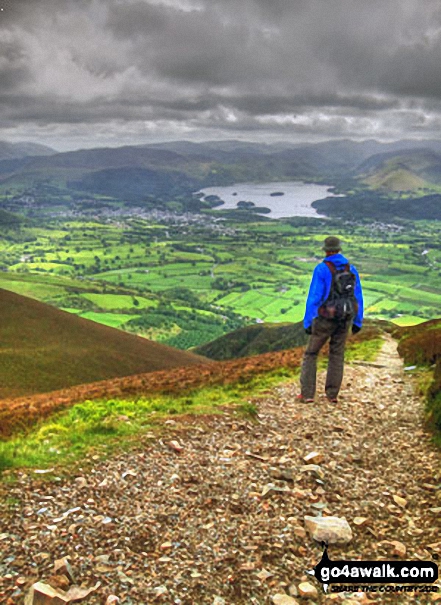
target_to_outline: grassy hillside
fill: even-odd
[[[431,187],[431,184],[426,181],[411,171],[403,167],[399,167],[392,165],[384,168],[366,178],[364,182],[374,189],[384,189],[390,191],[412,191]]]
[[[333,217],[353,220],[355,207],[358,215],[364,219],[373,219],[389,222],[403,219],[414,220],[441,220],[441,155],[439,147],[434,140],[432,147],[428,143],[427,148],[396,148],[392,151],[377,153],[366,159],[354,170],[349,172],[350,178],[333,181],[337,185],[336,191],[345,194],[343,198],[330,198],[314,202],[313,206],[320,213]]]
[[[2,319],[0,331],[0,398],[47,392],[80,384],[117,377],[201,363],[207,360],[190,353],[185,352],[84,319],[15,293],[0,289],[0,315]]]
[[[395,334],[399,336],[400,340],[398,350],[401,356],[409,363],[421,365],[434,365],[441,357],[441,319],[435,319],[430,321],[422,323],[416,326],[410,326],[396,330]]]
[[[441,184],[441,155],[429,149],[420,149],[418,150],[403,150],[396,152],[374,155],[363,163],[358,170],[361,175],[365,173],[364,182],[374,189],[380,189],[393,192],[400,191],[411,191],[426,190],[438,192]]]
[[[304,345],[307,341],[307,337],[304,331],[302,323],[298,323],[256,324],[236,330],[202,346],[194,348],[193,351],[199,354],[215,360],[224,360],[242,357],[264,353],[283,350]]]
[[[14,228],[24,223],[24,219],[20,216],[10,212],[5,211],[0,209],[0,228]]]
[[[225,360],[291,349],[305,345],[308,339],[301,321],[296,323],[267,323],[248,326],[234,331],[204,345],[191,349],[196,353],[215,360]],[[363,329],[356,337],[350,336],[348,343],[349,350],[359,347],[361,343],[378,339],[382,331],[391,329],[388,322],[373,320],[366,320]]]

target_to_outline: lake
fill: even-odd
[[[328,197],[341,197],[329,192],[330,186],[315,184],[309,184],[297,181],[289,182],[253,183],[241,183],[229,186],[219,187],[211,187],[201,190],[205,197],[212,195],[218,196],[224,203],[214,209],[222,210],[237,208],[238,201],[253,202],[256,206],[269,208],[271,212],[265,215],[271,218],[305,217],[326,218],[324,215],[320,215],[311,205],[314,201]],[[283,195],[271,196],[272,193],[283,193]]]

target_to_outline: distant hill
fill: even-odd
[[[45,156],[57,153],[55,150],[44,145],[29,142],[17,143],[11,143],[4,141],[0,141],[0,160],[20,159],[29,156]]]
[[[307,339],[302,323],[281,323],[273,324],[269,323],[257,324],[238,329],[215,340],[193,349],[196,353],[215,360],[225,360],[256,355],[263,353],[274,352],[301,346],[305,344]]]
[[[29,298],[1,289],[0,291],[0,398],[13,397],[52,391],[90,382],[210,362],[192,353],[182,351],[84,319]]]
[[[295,323],[270,323],[256,324],[235,330],[213,341],[192,349],[193,352],[218,361],[229,360],[291,349],[304,346],[308,339],[303,327],[303,322]],[[379,320],[366,319],[364,323],[363,330],[356,336],[349,337],[357,342],[376,338],[384,331],[392,330],[392,324]]]
[[[419,220],[423,218],[429,220],[441,220],[441,150],[434,140],[428,147],[396,150],[373,155],[362,162],[352,173],[352,178],[357,184],[349,195],[339,198],[330,198],[313,202],[312,206],[319,212],[329,216],[352,220],[354,216],[354,208],[356,208],[357,216],[390,222],[399,219]],[[358,183],[365,184],[363,188],[358,187]]]
[[[404,150],[373,155],[358,167],[358,172],[363,178],[364,182],[375,189],[381,189],[389,191],[414,191],[420,189],[431,189],[435,185],[441,185],[441,154],[429,149]]]
[[[0,228],[16,227],[23,223],[24,219],[20,216],[0,209]]]
[[[118,170],[139,168],[170,174],[175,171],[197,180],[199,184],[220,184],[247,178],[282,178],[318,177],[322,174],[341,174],[356,167],[373,154],[392,151],[399,144],[389,145],[374,141],[356,142],[347,140],[300,145],[286,143],[268,144],[234,141],[213,141],[198,143],[187,141],[177,141],[159,144],[78,150],[37,157],[16,166],[15,176],[31,174],[34,179],[63,176],[70,173],[73,177],[88,177],[88,183],[84,183],[86,190],[94,172]],[[14,154],[11,149],[10,154],[0,155],[0,161],[22,158],[27,154]],[[82,181],[73,182],[70,186],[80,188]],[[15,167],[7,164],[8,170]],[[146,180],[152,176],[147,173]]]

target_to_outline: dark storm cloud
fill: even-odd
[[[12,90],[18,85],[23,83],[31,78],[31,73],[27,63],[27,58],[18,40],[6,33],[0,40],[0,85],[3,90]]]
[[[109,6],[107,25],[118,38],[131,39],[138,36],[143,38],[154,33],[159,34],[167,29],[169,19],[167,15],[167,11],[163,7],[156,5],[151,5],[140,0],[129,4],[114,3]]]
[[[6,136],[22,138],[29,132],[38,132],[48,140],[72,136],[73,128],[88,135],[91,143],[107,129],[115,140],[120,136],[148,137],[201,136],[212,131],[218,136],[246,133],[305,137],[362,136],[395,137],[415,134],[441,135],[441,11],[437,0],[386,0],[222,0],[5,0],[0,18],[0,96],[1,124]]]

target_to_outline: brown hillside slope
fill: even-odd
[[[441,357],[441,319],[434,319],[415,326],[401,327],[395,328],[394,332],[394,336],[399,338],[398,352],[404,359],[406,363],[427,364],[435,364]]]
[[[8,437],[14,433],[32,426],[39,421],[78,402],[100,399],[119,399],[137,396],[147,396],[153,393],[183,393],[197,388],[246,381],[256,375],[280,368],[299,368],[303,355],[303,347],[268,353],[233,360],[214,362],[210,360],[197,366],[185,367],[117,378],[72,387],[48,393],[5,399],[0,401],[0,439]],[[349,343],[359,343],[379,336],[379,327],[367,326],[361,333],[350,337]],[[322,352],[327,354],[327,345]]]
[[[155,392],[180,393],[200,387],[216,384],[228,384],[249,379],[254,375],[282,367],[293,368],[300,366],[303,350],[300,348],[290,350],[263,354],[257,356],[222,362],[209,362],[199,366],[177,368],[172,371],[168,370],[98,382],[93,384],[86,384],[54,392],[0,401],[0,438],[8,437],[14,432],[28,427],[58,411],[85,400],[119,398],[147,395]]]
[[[426,409],[428,422],[438,431],[441,432],[441,319],[435,319],[419,325],[395,330],[394,335],[399,338],[398,351],[404,359],[405,363],[426,366],[429,370],[433,370],[433,379],[427,392],[427,404]]]
[[[0,289],[0,398],[15,397],[58,390],[77,385],[124,376],[209,362],[203,357],[179,350],[84,319],[15,293]]]

